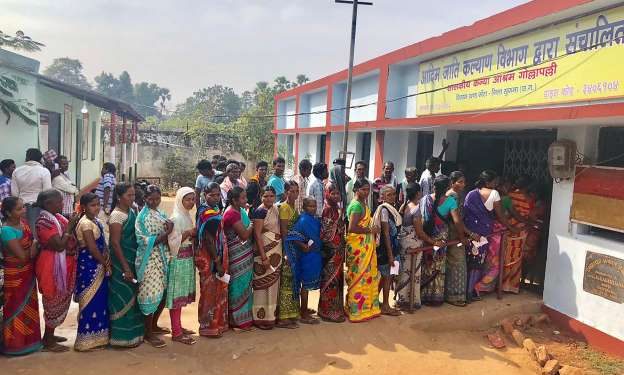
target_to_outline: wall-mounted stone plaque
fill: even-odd
[[[600,296],[609,300],[620,304],[624,303],[624,260],[606,255],[588,251],[586,255],[583,283],[583,291]]]

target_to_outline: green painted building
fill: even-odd
[[[104,141],[109,142],[114,150],[115,138],[104,140],[102,126],[111,126],[111,118],[120,130],[124,122],[129,123],[128,129],[136,129],[137,123],[143,121],[142,117],[127,103],[100,94],[93,91],[79,88],[42,75],[38,73],[40,65],[38,61],[12,52],[0,49],[0,76],[8,77],[17,83],[17,90],[11,98],[0,92],[3,99],[10,100],[29,109],[33,113],[26,115],[32,120],[32,124],[13,114],[10,118],[0,110],[0,159],[14,159],[19,166],[24,162],[26,149],[31,148],[38,148],[43,152],[52,149],[58,154],[67,156],[70,161],[69,174],[79,188],[84,189],[93,185],[99,179],[102,162],[111,161],[120,167],[120,175],[127,174],[133,162],[126,162],[125,151],[123,160],[117,160],[114,153],[104,155]],[[131,159],[136,159],[136,152],[130,151]],[[129,141],[121,147],[127,148]]]

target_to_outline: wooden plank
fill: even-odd
[[[622,231],[624,231],[624,200],[588,194],[574,193],[571,211],[571,218],[574,220],[611,228]]]

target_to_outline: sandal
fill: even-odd
[[[170,334],[171,332],[172,331],[168,328],[164,327],[157,327],[159,326],[152,328],[152,333],[155,334]]]
[[[194,345],[196,342],[197,341],[193,338],[185,334],[182,334],[182,335],[174,337],[172,337],[172,341],[177,342],[179,342],[188,345]]]
[[[154,347],[155,348],[164,348],[166,345],[166,343],[161,339],[157,337],[153,336],[152,337],[148,337],[144,338],[144,341],[148,343]]]
[[[183,328],[182,329],[183,334],[188,335],[194,335],[197,333],[195,332],[194,331]]]
[[[48,345],[44,345],[43,349],[42,350],[43,352],[47,352],[58,353],[67,352],[71,349],[69,347],[61,345],[55,342],[55,343]]]
[[[393,308],[388,308],[390,309],[382,310],[381,313],[383,315],[392,316],[396,317],[401,315],[401,312]]]
[[[301,317],[299,321],[304,324],[315,325],[320,324],[320,320],[312,317]]]

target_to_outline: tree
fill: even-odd
[[[220,123],[226,123],[236,121],[240,115],[241,109],[241,98],[236,94],[232,88],[219,85],[215,85],[210,87],[202,89],[194,93],[192,97],[187,98],[184,104],[178,108],[177,115],[184,118],[193,117],[198,117],[207,122]]]
[[[50,66],[49,66],[44,70],[43,74],[47,76],[68,84],[73,85],[85,89],[92,89],[91,85],[83,73],[83,65],[78,59],[74,59],[67,57],[55,58]]]
[[[40,51],[44,44],[33,40],[29,37],[25,35],[22,30],[16,32],[15,36],[11,36],[0,31],[0,48],[7,47],[11,48],[15,50],[21,50],[29,52],[33,52]]]
[[[95,90],[100,93],[107,96],[112,97],[117,97],[119,90],[120,85],[119,80],[110,73],[104,72],[94,78],[96,85]]]
[[[297,86],[300,86],[310,81],[310,80],[307,76],[303,74],[298,74],[296,78],[296,82]]]
[[[118,79],[119,85],[118,87],[117,98],[130,104],[134,103],[134,96],[133,87],[129,73],[127,71],[123,71],[120,75]]]
[[[13,115],[17,116],[30,125],[36,126],[37,122],[30,117],[37,113],[33,110],[34,104],[24,99],[20,99],[16,97],[19,91],[19,84],[26,84],[26,81],[17,76],[12,76],[6,73],[0,73],[0,111],[7,117],[6,124],[8,125]],[[7,47],[17,50],[32,51],[39,51],[44,44],[33,40],[21,31],[16,32],[16,36],[13,37],[0,31],[0,48]]]
[[[159,111],[155,105],[161,97],[161,91],[164,90],[155,83],[142,82],[134,85],[134,98],[137,111],[146,118],[149,116],[155,116],[159,115]]]

